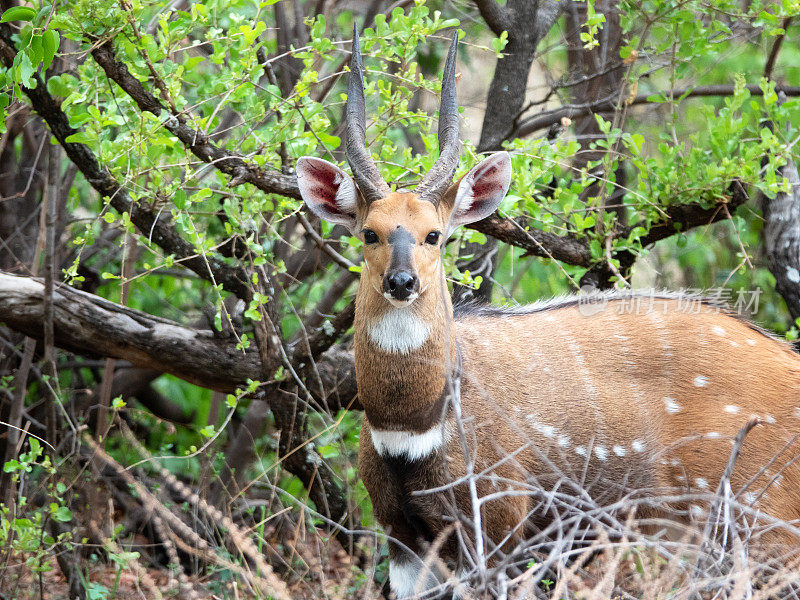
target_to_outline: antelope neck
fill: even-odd
[[[385,435],[386,444],[398,448],[429,445],[433,448],[440,446],[444,433],[441,426],[454,374],[460,373],[452,324],[452,308],[448,299],[444,302],[430,289],[410,305],[402,308],[393,307],[367,285],[362,284],[357,295],[354,338],[356,372],[359,396],[371,429]]]

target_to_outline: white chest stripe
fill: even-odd
[[[424,345],[430,336],[430,325],[421,319],[409,308],[397,308],[391,307],[375,323],[367,328],[372,341],[385,351],[406,354]]]
[[[448,436],[442,424],[438,424],[431,429],[423,433],[417,433],[405,431],[395,431],[374,429],[370,431],[373,444],[379,455],[384,456],[405,457],[411,460],[418,460],[426,457],[438,450],[447,440]]]

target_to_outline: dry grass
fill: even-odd
[[[115,506],[109,526],[96,514],[75,514],[74,542],[70,548],[43,540],[40,549],[51,569],[40,574],[32,568],[31,553],[3,554],[0,592],[5,598],[49,598],[67,598],[69,585],[54,557],[59,553],[78,567],[95,598],[324,598],[328,599],[381,598],[386,575],[385,554],[386,536],[371,528],[344,531],[358,540],[350,553],[330,534],[342,525],[329,522],[306,501],[299,500],[264,479],[230,504],[225,514],[160,465],[122,426],[122,433],[147,462],[147,473],[120,465],[89,438],[83,438],[98,479],[118,479],[108,503]],[[546,488],[531,476],[525,491],[534,499],[532,513],[551,515],[549,526],[527,530],[518,546],[499,548],[488,539],[477,545],[473,538],[474,520],[463,514],[445,532],[458,538],[466,566],[456,573],[435,554],[445,535],[435,540],[425,560],[428,567],[448,576],[439,591],[449,593],[456,589],[463,599],[585,598],[688,599],[800,598],[800,544],[770,545],[779,533],[786,540],[799,540],[797,524],[778,521],[739,499],[730,487],[730,475],[748,430],[755,425],[749,422],[733,443],[729,468],[715,490],[700,494],[677,490],[633,490],[601,505],[581,484],[582,477],[561,475],[557,485]],[[134,532],[132,517],[147,525]],[[108,535],[119,525],[123,533]]]

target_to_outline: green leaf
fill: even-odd
[[[43,60],[43,70],[46,70],[51,65],[60,44],[60,37],[58,33],[52,29],[48,29],[43,33],[42,38]]]
[[[644,136],[640,134],[636,133],[631,135],[632,144],[628,146],[630,150],[633,155],[636,156],[640,155],[644,146],[645,140]]]
[[[32,64],[36,66],[42,63],[43,56],[44,56],[43,50],[42,35],[37,34],[32,36],[30,42],[30,46],[27,51]]]
[[[18,6],[7,9],[0,18],[0,23],[12,22],[13,21],[31,21],[36,15],[36,11],[29,7],[21,6]]]
[[[330,148],[335,149],[339,147],[341,143],[341,139],[339,137],[328,134],[324,132],[319,132],[317,135],[324,144]]]
[[[65,80],[65,75],[61,75],[57,76],[51,77],[47,80],[47,89],[50,94],[62,97],[68,97],[72,92],[72,88],[68,86]]]
[[[53,514],[52,512],[52,517],[56,520],[62,522],[68,522],[72,520],[73,516],[71,510],[64,506],[60,506]]]
[[[182,189],[178,189],[173,196],[173,203],[177,209],[182,210],[186,208],[187,198],[185,191]]]
[[[22,52],[20,55],[20,76],[19,83],[27,87],[30,78],[35,72],[35,68],[26,52]]]
[[[91,136],[85,132],[77,132],[65,138],[65,142],[72,143],[91,143],[93,140],[92,136]]]
[[[508,42],[508,31],[503,31],[499,37],[492,40],[492,46],[494,51],[498,58],[502,55],[502,52],[506,46]]]

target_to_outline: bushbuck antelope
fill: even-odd
[[[624,298],[611,296],[575,297],[511,309],[469,307],[453,310],[441,261],[442,246],[456,227],[491,215],[511,185],[511,163],[505,151],[488,156],[454,184],[460,149],[455,74],[457,36],[453,38],[444,69],[439,120],[439,159],[413,192],[390,189],[365,148],[365,109],[362,62],[357,32],[354,37],[346,113],[346,154],[354,179],[334,164],[312,157],[299,158],[296,170],[303,199],[313,213],[331,222],[345,225],[364,242],[364,265],[357,294],[354,341],[358,391],[365,414],[360,441],[359,468],[379,521],[390,533],[390,586],[399,598],[436,586],[436,575],[422,575],[420,559],[427,545],[447,528],[458,511],[486,533],[486,556],[509,547],[553,519],[541,512],[529,481],[546,490],[562,485],[564,474],[579,473],[583,492],[600,503],[659,489],[713,491],[723,474],[736,433],[756,414],[762,423],[747,436],[731,482],[734,492],[755,476],[741,502],[757,503],[763,511],[784,520],[800,519],[800,469],[790,460],[761,472],[775,454],[797,455],[794,434],[800,431],[800,359],[785,346],[742,319],[704,304],[699,312],[682,310],[680,296],[659,295],[650,311],[622,311]],[[441,544],[440,555],[454,564],[459,558],[455,534]],[[452,484],[446,491],[418,493]]]

